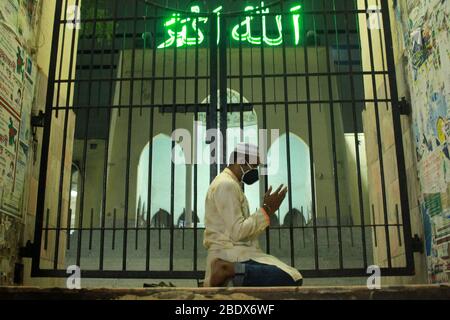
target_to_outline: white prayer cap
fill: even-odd
[[[246,159],[247,158],[248,158],[248,162],[252,164],[256,163],[257,158],[259,153],[258,152],[258,146],[250,143],[247,143],[239,142],[233,151],[230,155],[229,163],[245,163]],[[234,160],[233,155],[237,156],[236,160],[235,158]]]
[[[258,147],[255,145],[250,143],[246,143],[240,142],[242,143],[238,143],[235,149],[236,152],[238,153],[247,155],[252,156],[257,156],[258,154]]]

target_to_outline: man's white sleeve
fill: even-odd
[[[234,183],[224,182],[218,185],[214,193],[214,200],[218,210],[223,218],[224,224],[224,228],[234,242],[244,241],[253,238],[262,232],[270,223],[269,216],[265,213],[264,209],[260,209],[246,218],[244,217],[239,199],[239,191]]]

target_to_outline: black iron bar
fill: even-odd
[[[353,226],[353,222],[352,209],[350,204],[349,206],[349,221],[350,227],[349,227],[351,242],[351,246],[354,247],[354,243]],[[364,239],[363,243],[364,245],[364,241],[365,241]]]
[[[58,79],[61,79],[62,75],[62,69],[64,57],[65,42],[67,25],[62,23],[59,27],[63,29],[61,41],[61,50],[59,54],[60,59],[59,60],[59,72]],[[68,4],[69,0],[65,0],[64,13],[64,20],[67,20]],[[61,85],[59,84],[57,89],[56,98],[57,105],[59,106],[60,90]],[[73,40],[71,45],[72,49],[70,54],[73,55],[74,48],[73,45]],[[73,36],[72,39],[73,39],[76,33],[75,29],[76,28],[72,29]],[[55,114],[55,117],[58,118],[58,109]],[[79,3],[75,3],[75,6],[78,6],[78,4]],[[70,63],[70,66],[72,66],[72,63]],[[57,257],[57,253],[55,256]],[[69,70],[72,71],[72,69]]]
[[[308,133],[308,144],[310,152],[310,173],[311,195],[311,202],[313,235],[314,255],[314,259],[315,269],[318,270],[319,268],[318,237],[317,230],[317,220],[316,197],[316,193],[314,157],[314,141],[312,125],[312,113],[311,90],[310,83],[309,60],[308,46],[304,44],[304,65],[306,77],[305,80],[306,89],[307,111]],[[305,18],[302,18],[302,36],[304,40],[306,37]]]
[[[123,247],[122,270],[126,270],[127,266],[127,257],[128,235],[129,202],[129,192],[131,153],[131,148],[133,116],[133,110],[128,108],[128,123],[126,163],[125,189],[124,212],[124,219],[123,223],[125,228],[123,236]],[[135,38],[132,42],[131,67],[131,74],[134,75],[135,71]],[[130,81],[130,91],[129,104],[133,106],[134,100],[134,81]],[[135,6],[134,13],[136,17],[138,13],[138,4],[137,0],[135,0]],[[133,25],[134,34],[136,30],[136,19]]]
[[[277,101],[276,79],[277,80],[275,77],[272,77],[273,83],[273,97],[272,102],[274,107],[274,111],[276,114],[277,110],[277,106],[278,104],[282,104],[281,100],[280,103],[275,103],[275,101]],[[276,69],[275,66],[275,49],[272,45],[271,49],[272,53],[272,71],[274,74]],[[282,74],[281,73],[280,77],[284,77],[286,75]]]
[[[72,209],[69,207],[67,220],[66,237],[67,238],[66,243],[66,249],[69,250],[70,250],[71,231],[71,223],[72,213]]]
[[[380,45],[382,70],[385,71],[383,70],[389,71],[386,69],[388,69],[386,65],[385,51],[383,43],[383,36],[382,29],[381,27],[376,29],[378,29],[378,34],[380,41],[379,40]],[[384,93],[387,99],[388,95],[389,97],[389,92],[387,86],[388,81],[387,76],[389,76],[389,72],[387,72],[383,74],[383,83]],[[389,109],[389,103],[386,103],[386,111],[390,110]],[[379,2],[378,0],[376,1],[378,8],[380,8]],[[377,17],[378,19],[379,21],[379,17]]]
[[[321,99],[317,100],[313,99],[309,101],[305,100],[295,101],[288,101],[286,102],[281,100],[275,101],[270,102],[266,101],[266,106],[271,106],[275,108],[281,104],[295,105],[300,104],[324,104],[332,102],[335,104],[339,104],[357,102],[364,103],[387,102],[391,99],[357,99],[353,101],[349,99],[340,99],[331,101],[326,99],[321,101]],[[112,107],[106,106],[91,106],[93,108],[109,108],[114,109],[123,108],[132,109],[141,107],[138,103],[133,105],[124,105]],[[155,105],[152,107],[145,105],[142,106],[150,109],[154,108],[161,109],[160,112],[164,113],[162,109],[169,110],[172,108],[173,104],[166,104],[162,105]],[[263,102],[259,101],[248,103],[244,103],[244,110],[249,112],[252,108],[249,107],[261,106]],[[61,107],[58,109],[71,110],[75,110],[86,109],[90,106],[77,106],[78,107],[62,108]],[[240,104],[229,104],[230,111],[234,112],[239,108]],[[201,103],[199,107],[199,111],[205,109],[208,104]],[[189,104],[185,107],[187,107],[189,111],[195,109],[195,106],[193,104]],[[184,107],[184,104],[177,104],[176,106],[177,108]],[[171,111],[166,111],[166,113],[171,113]],[[57,109],[56,106],[53,110]]]
[[[383,157],[384,159],[380,124],[379,106],[378,102],[375,102],[374,107],[375,114],[377,146],[380,170],[381,188],[384,223],[388,225],[388,208],[386,196],[386,188],[385,181],[384,164]],[[372,28],[368,26],[368,40],[370,61],[371,71],[375,70],[374,55],[373,50],[374,48],[372,38]],[[389,229],[386,225],[385,230],[386,247],[388,267],[392,267],[391,255],[390,240]],[[372,75],[372,90],[375,100],[378,95],[377,90],[376,79],[375,75]],[[368,7],[368,0],[365,0],[366,9]],[[369,19],[369,12],[367,12],[367,19]]]
[[[306,10],[302,11],[302,15],[312,15],[329,14],[327,15],[336,14],[343,14],[347,13],[358,14],[365,14],[368,12],[365,10]],[[232,17],[241,16],[244,14],[249,17],[259,17],[261,13],[252,13],[249,11],[239,11],[235,12],[228,12],[221,15],[223,17]],[[84,18],[80,21],[85,24],[89,23],[93,23],[94,21],[101,22],[108,22],[114,20],[111,18]],[[197,17],[208,17],[211,13],[197,13],[183,12],[183,16],[194,18]],[[138,20],[136,21],[144,20],[143,16],[138,17],[121,17],[115,20],[118,21],[131,21]],[[267,16],[284,15],[289,15],[290,12],[269,12],[264,14]],[[167,16],[151,16],[147,19],[155,19],[162,20],[167,19]],[[62,23],[73,23],[73,20],[61,20]],[[174,12],[179,10],[170,9],[170,11]],[[330,31],[323,30],[323,32],[327,32],[330,33]],[[152,5],[156,5],[153,2]],[[267,4],[265,7],[268,8]]]
[[[135,226],[136,224],[135,231],[135,250],[138,250],[138,246],[139,232],[140,228],[139,228],[141,213],[141,209],[139,206],[137,212],[137,213],[135,221]],[[141,208],[143,209],[143,207]]]
[[[326,232],[327,246],[327,248],[330,248],[329,233],[329,224],[328,215],[327,206],[324,207],[325,213],[325,221],[326,229],[325,227]]]
[[[226,19],[221,19],[220,32],[220,38],[221,40],[219,48],[219,64],[220,62],[219,71],[219,87],[220,97],[219,95],[220,103],[220,131],[222,139],[221,143],[220,158],[220,171],[224,170],[227,164],[227,117],[228,113],[227,88],[227,44],[226,23]]]
[[[372,218],[373,222],[372,224],[374,236],[375,247],[379,246],[378,245],[377,236],[377,227],[375,213],[374,204],[371,205],[372,213]],[[384,225],[380,225],[378,226],[382,226]]]
[[[115,250],[115,243],[116,227],[116,217],[117,219],[116,212],[116,208],[114,208],[113,211],[113,218],[112,235],[112,250]]]
[[[86,183],[87,175],[87,154],[89,134],[89,128],[90,114],[91,108],[88,107],[85,122],[84,134],[83,151],[83,157],[81,169],[82,173],[81,174],[82,177],[80,206],[79,217],[79,228],[83,227],[84,208],[85,194]],[[76,265],[81,267],[81,262],[82,240],[83,232],[81,231],[78,235]],[[87,103],[90,107],[92,95],[92,86],[90,81],[89,81],[87,96],[88,101]],[[91,45],[91,47],[95,47],[96,39],[96,33],[97,23],[94,23],[93,30],[93,35]],[[95,6],[94,15],[97,16],[98,10],[98,0],[95,0]],[[90,64],[92,65],[94,61],[94,56],[92,53],[90,59]],[[92,69],[91,69],[88,76],[90,80],[92,79]]]
[[[335,229],[339,226],[335,224],[330,224],[328,225],[319,225],[315,227],[318,229]],[[383,222],[379,224],[365,224],[366,227],[376,227],[378,228],[386,226]],[[115,231],[126,230],[122,227],[105,227],[105,231],[112,230],[117,230]],[[305,226],[303,227],[299,226],[295,226],[292,228],[301,230],[302,229],[313,229],[313,226]],[[343,228],[360,227],[360,225],[342,224],[341,227]],[[90,229],[89,227],[83,228],[77,228],[79,227],[72,228],[71,226],[70,230],[75,231],[82,230],[89,231]],[[147,229],[143,227],[128,227],[127,230],[137,230],[135,229],[143,230]],[[398,223],[393,223],[388,225],[390,227],[402,227],[403,225],[402,223],[396,224]],[[54,231],[56,230],[56,227],[50,227],[46,228],[43,228],[43,230]],[[287,226],[281,226],[276,228],[289,230],[288,229],[291,227]],[[162,226],[164,227],[160,227],[161,230],[170,230],[170,226],[166,227]],[[99,231],[102,229],[99,227],[93,227],[92,230],[95,231]],[[64,227],[59,229],[63,231],[68,230],[68,229]],[[197,229],[201,230],[205,229],[204,227],[200,227]]]
[[[393,53],[393,44],[390,21],[389,10],[389,5],[384,1],[380,3],[381,7],[383,26],[385,44],[389,54],[386,54],[387,63],[389,74],[389,84],[392,109],[393,124],[396,153],[399,184],[400,186],[401,211],[403,223],[403,229],[405,248],[406,262],[408,273],[414,273],[414,255],[412,245],[412,234],[410,217],[408,193],[408,187],[406,174],[404,150],[402,136],[402,129],[400,119],[400,114],[398,106],[398,93],[396,83],[396,70]]]
[[[123,31],[122,45],[122,49],[120,63],[121,64],[120,69],[121,78],[116,79],[118,80],[120,85],[119,87],[118,104],[119,102],[118,109],[118,114],[119,118],[121,115],[121,111],[122,107],[128,108],[125,106],[123,106],[122,97],[123,82],[126,81],[133,81],[133,80],[131,76],[129,80],[126,80],[122,79],[122,75],[124,72],[125,49],[126,45],[125,33],[128,27],[126,24]]]
[[[306,246],[306,241],[304,227],[305,226],[304,221],[305,223],[304,214],[304,208],[305,207],[301,206],[301,215],[300,220],[301,222],[302,232],[303,248],[307,247]]]
[[[97,105],[101,105],[101,101],[102,93],[101,95],[102,89],[102,82],[95,82],[98,84],[97,97]],[[104,62],[103,61],[104,57],[105,39],[106,38],[102,37],[102,42],[100,52],[100,61]],[[100,114],[100,110],[102,110],[103,109],[96,108],[96,115],[98,118]],[[101,211],[100,210],[99,215],[100,223],[102,223],[103,216]],[[90,233],[90,251],[92,248],[92,233]],[[102,189],[102,198],[103,200],[103,195],[106,191],[106,189]],[[109,135],[109,127],[108,125],[106,131],[107,129]],[[110,110],[106,110],[106,113],[109,113]],[[110,136],[106,136],[106,139],[109,139],[109,137]],[[113,74],[112,70],[110,74]],[[92,85],[92,82],[89,84]],[[112,103],[108,104],[111,105],[111,104]],[[109,120],[108,123],[109,125]]]
[[[243,113],[244,111],[243,106],[244,100],[243,102],[244,94],[244,86],[243,79],[244,81],[243,74],[243,62],[242,41],[242,35],[240,32],[239,37],[239,48],[238,46],[239,54],[239,98],[240,108],[239,112],[240,120],[240,142],[244,142],[244,131],[243,133],[244,125],[244,120]],[[242,20],[238,19],[238,24],[240,24]],[[245,188],[244,184],[242,184],[243,189]]]
[[[92,246],[93,232],[93,226],[94,220],[93,222],[94,216],[93,208],[91,208],[90,216],[90,220],[89,237],[89,250],[92,250]]]
[[[335,13],[333,16],[334,27],[335,33],[334,32],[336,44],[335,45],[331,45],[332,48],[337,50],[337,57],[338,57],[337,61],[338,63],[337,64],[335,60],[335,64],[337,67],[337,72],[339,73],[341,69],[340,67],[342,62],[341,57],[341,47],[339,44],[339,36],[337,24],[337,17]],[[339,97],[343,95],[340,89],[340,86],[338,86],[338,91],[337,96],[339,96]],[[332,0],[332,5],[335,12],[336,8],[335,0]],[[349,57],[350,65],[352,60]]]
[[[47,250],[48,248],[48,239],[49,223],[50,209],[47,208],[46,215],[46,224],[44,242],[44,250]]]
[[[171,164],[171,182],[170,205],[170,219],[171,217],[170,226],[170,237],[169,260],[169,270],[173,271],[174,240],[174,220],[175,212],[174,208],[175,194],[175,178],[176,172],[175,168],[174,159],[172,159]],[[176,78],[177,72],[177,45],[175,45],[173,51],[173,76],[174,78],[172,86],[172,102],[173,106],[172,113],[172,132],[176,131],[177,97],[177,82]],[[171,140],[172,150],[174,150],[176,143],[174,139]],[[177,21],[175,24],[175,35],[179,27]]]
[[[218,55],[217,50],[217,27],[216,23],[210,23],[210,40],[209,59],[210,77],[209,88],[210,104],[207,110],[207,130],[217,130],[217,111],[218,107],[217,103],[218,97],[218,64],[217,59]],[[217,165],[216,161],[217,157],[217,151],[214,147],[215,144],[217,145],[218,141],[212,144],[210,140],[210,183],[217,175]],[[212,152],[215,152],[213,157]]]
[[[66,110],[64,113],[64,122],[63,129],[61,158],[59,183],[58,200],[57,219],[56,224],[57,228],[56,233],[55,240],[53,268],[57,269],[58,265],[59,251],[60,233],[59,228],[61,227],[62,219],[63,190],[65,173],[65,166],[67,139],[68,118],[70,111]],[[77,33],[75,29],[72,32],[71,42],[70,63],[70,67],[73,63],[74,56],[75,36]],[[60,68],[59,73],[61,77],[64,52],[64,41],[66,25],[63,25],[63,35],[61,51]],[[66,107],[70,104],[71,89],[72,85],[68,85],[67,88],[66,103]],[[56,102],[59,107],[60,89],[60,85],[58,85],[57,96]],[[69,68],[69,78],[72,78],[72,74],[73,68]],[[55,117],[58,118],[58,109],[56,111]],[[67,13],[67,1],[66,4],[66,11],[65,16]],[[76,3],[77,4],[79,0],[77,0]]]
[[[395,207],[396,216],[397,232],[398,236],[399,246],[402,246],[401,231],[400,223],[399,219],[399,215],[398,204],[396,204]]]
[[[281,73],[265,73],[265,78],[281,78],[284,76],[290,78],[312,76],[318,77],[319,76],[343,76],[348,75],[348,72],[343,72],[333,71],[329,73],[325,72],[289,72],[285,75]],[[259,78],[263,76],[263,74],[254,73],[256,74],[244,74],[241,76],[238,74],[232,74],[226,75],[230,79],[241,79],[239,78],[248,79]],[[389,71],[377,70],[373,72],[367,71],[353,71],[353,75],[388,75]],[[196,78],[202,80],[209,80],[209,76],[205,75],[192,76],[184,75],[178,75],[175,77],[179,80],[195,80]],[[141,77],[118,77],[117,80],[120,81],[143,80],[152,80],[152,77],[143,76]],[[55,80],[55,83],[77,83],[88,82],[88,79],[62,79],[58,80]],[[156,80],[173,80],[172,76],[169,75],[164,77],[163,76],[155,77]],[[109,82],[110,79],[100,78],[93,78],[92,81],[99,82]]]
[[[366,270],[368,265],[367,250],[366,238],[365,229],[365,218],[364,201],[362,192],[363,188],[362,184],[361,161],[360,157],[359,144],[360,142],[358,134],[358,128],[356,108],[355,88],[354,81],[354,76],[358,74],[353,70],[352,66],[350,63],[349,71],[350,75],[351,93],[352,104],[353,123],[353,127],[355,140],[357,172],[358,184],[358,196],[360,212],[361,226],[361,237],[363,253],[363,265]],[[358,30],[359,35],[359,25],[358,17],[355,17],[355,24]],[[347,14],[346,17],[347,21],[346,26],[346,30],[349,30],[349,18]],[[347,35],[347,46],[350,46],[350,37],[348,32]],[[349,59],[352,60],[351,48],[348,48]],[[361,44],[358,39],[358,49],[362,52]],[[358,6],[356,2],[354,2],[354,6]]]
[[[339,175],[337,163],[337,156],[335,120],[334,110],[333,106],[334,104],[332,101],[333,97],[332,80],[331,76],[327,76],[328,84],[328,97],[330,100],[329,106],[330,112],[330,120],[332,144],[333,165],[334,187],[335,193],[336,213],[337,221],[338,229],[337,227],[338,235],[339,265],[341,269],[344,267],[343,264],[342,231],[340,226],[341,222],[341,215],[339,187]],[[324,35],[325,41],[326,61],[327,59],[326,67],[328,73],[331,70],[330,63],[331,56],[329,50],[329,44],[328,35]],[[325,26],[328,26],[327,17],[325,14],[323,17]]]
[[[157,216],[158,220],[158,249],[161,250],[162,248],[162,236],[161,219],[161,215],[159,215]],[[164,230],[170,230],[170,226],[169,228],[164,228]]]
[[[263,118],[262,121],[263,129],[265,133],[264,142],[265,142],[264,147],[264,161],[265,169],[268,170],[267,165],[267,160],[268,142],[269,136],[267,132],[267,116],[266,107],[267,109],[266,102],[266,77],[265,64],[264,43],[265,42],[261,41],[260,52],[260,56],[261,66],[260,64],[261,72],[261,90],[262,110],[262,114]],[[270,225],[266,230],[266,252],[270,255]],[[267,191],[269,187],[268,180],[268,175],[267,173],[263,176],[264,192],[268,192]],[[261,30],[263,30],[263,21],[262,17],[263,15],[261,10]]]
[[[167,47],[165,44],[162,50],[163,50],[162,72],[162,77],[161,96],[161,104],[164,105],[165,103],[165,80],[167,79],[166,70],[166,63]],[[163,36],[163,43],[167,42],[166,41],[166,33],[164,33]],[[156,46],[155,48],[155,52],[157,50]],[[154,37],[156,38],[156,34]],[[165,111],[164,107],[163,110],[164,111]]]
[[[282,223],[280,219],[280,209],[277,210],[279,224],[278,229],[278,238],[279,248],[280,250],[282,246],[281,245],[281,230],[283,229],[282,227]]]
[[[186,249],[185,248],[185,229],[186,219],[187,213],[185,209],[184,221],[182,221],[182,250]],[[180,227],[179,225],[176,227]]]
[[[316,60],[316,67],[318,74],[320,69],[319,64],[318,39],[317,35],[316,20],[315,16],[311,17],[313,18],[314,44]],[[318,95],[320,101],[322,94],[321,96],[320,76],[317,76],[317,81]],[[319,110],[321,113],[322,109],[322,103],[319,103]],[[329,74],[328,72],[332,70],[328,70],[326,71],[324,76],[328,76]],[[312,2],[313,7],[315,3],[316,2]]]
[[[138,271],[130,270],[126,272],[115,270],[106,270],[102,271],[92,270],[81,270],[81,278],[111,278],[134,279],[199,279],[204,277],[205,272],[201,271]],[[356,277],[360,277],[367,274],[365,268],[348,268],[346,269],[329,269],[315,270],[301,269],[299,270],[305,278],[315,278]],[[397,268],[380,268],[381,274],[388,276],[399,276],[412,275],[411,271],[405,267],[401,267]],[[40,277],[63,277],[67,276],[66,270],[54,270],[40,269],[38,273]]]
[[[194,103],[195,107],[194,114],[194,138],[193,145],[195,146],[193,149],[195,153],[192,158],[196,160],[193,165],[194,173],[193,191],[194,195],[193,202],[193,224],[194,228],[193,233],[194,242],[193,249],[193,270],[197,272],[198,246],[198,237],[197,230],[198,232],[197,223],[198,223],[197,218],[198,209],[197,196],[197,151],[199,138],[198,135],[198,120],[199,86],[199,58],[198,37],[196,37],[195,54],[195,67],[194,74],[195,72],[194,89]],[[198,18],[196,18],[196,22],[198,25]]]
[[[289,99],[288,84],[288,80],[286,76],[283,77],[284,97],[285,102],[284,107],[285,120],[286,140],[286,148],[287,166],[288,190],[288,206],[289,212],[291,216],[289,233],[290,237],[290,244],[291,266],[295,266],[295,256],[294,241],[293,222],[292,199],[292,190],[291,161],[290,138],[289,110],[289,105],[286,103]],[[283,67],[283,71],[285,75],[287,72],[287,67],[286,48],[284,40],[282,45]],[[281,7],[283,10],[283,2],[281,2]],[[283,37],[284,39],[284,33],[282,33]]]
[[[182,250],[186,249],[185,248],[185,231],[188,212],[187,211],[187,204],[191,200],[185,199],[184,219],[182,222]],[[188,49],[187,45],[184,49],[184,76],[187,76],[188,72]],[[187,81],[188,80],[184,79],[184,104],[187,105]],[[191,188],[191,184],[189,180],[188,184],[186,184],[186,188]],[[184,111],[185,116],[187,112],[187,107],[185,106]],[[190,163],[191,159],[186,159],[186,163]],[[185,167],[190,169],[190,165]],[[196,23],[198,23],[198,21],[196,18]],[[176,227],[180,227],[179,225]],[[198,42],[198,40],[195,41]],[[197,36],[196,39],[198,38]]]
[[[146,271],[150,271],[151,235],[151,219],[152,185],[153,161],[153,146],[154,124],[154,108],[150,108],[150,113],[149,134],[148,138],[149,142],[148,174],[147,201],[147,208],[146,231]],[[157,42],[155,34],[157,30],[157,23],[155,19],[153,25],[154,34],[153,38],[152,55],[152,69],[151,90],[150,105],[154,105],[155,101],[155,97],[156,83],[155,79],[156,75],[156,66],[157,56],[156,52]]]
[[[104,256],[105,234],[106,213],[107,199],[107,185],[108,165],[109,147],[109,143],[111,115],[111,108],[107,112],[107,122],[106,131],[105,148],[103,168],[103,189],[102,200],[101,223],[100,244],[100,248],[99,269],[103,271],[104,263]],[[114,64],[116,50],[115,49],[115,37],[117,24],[114,19],[112,30],[112,33],[114,37],[111,41],[112,51],[111,49],[110,59],[111,57],[110,63]],[[114,72],[111,68],[109,83],[109,105],[113,105],[113,96]],[[117,17],[118,7],[118,0],[114,0],[114,4],[113,17]],[[119,52],[117,49],[117,53]]]

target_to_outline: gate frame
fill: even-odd
[[[411,227],[407,182],[400,115],[401,115],[401,103],[398,97],[394,56],[388,1],[381,1],[381,8],[387,67],[392,113],[395,144],[401,205],[406,263],[405,267],[386,267],[380,268],[382,276],[410,276],[415,274],[414,257],[414,252],[418,251],[414,243]],[[31,277],[67,277],[67,270],[55,269],[44,269],[40,267],[43,225],[45,210],[46,185],[48,165],[48,157],[52,117],[52,109],[55,86],[59,41],[62,20],[63,0],[57,0],[55,8],[52,45],[50,60],[44,121],[36,212],[34,243],[28,243],[26,249],[30,250],[27,256],[32,258]],[[88,278],[106,278],[139,279],[151,278],[156,279],[202,279],[205,271],[157,271],[111,270],[81,270],[81,277]],[[214,45],[209,48],[211,52],[210,67],[210,108],[211,124],[215,124],[215,128],[222,131],[224,124],[220,123],[217,127],[217,99],[218,97],[225,108],[220,109],[221,113],[226,112],[227,104],[226,92],[217,97],[217,89],[226,86],[226,69],[218,75],[217,57],[219,57],[219,63],[226,63],[226,59],[220,59],[222,47]],[[308,270],[300,271],[306,278],[351,277],[362,277],[367,276],[367,270],[363,268]],[[216,42],[216,23],[211,23],[210,37]],[[357,13],[364,13],[359,10],[353,10]],[[224,19],[220,19],[223,24]]]

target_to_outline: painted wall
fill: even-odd
[[[28,3],[24,1],[9,0],[1,2],[0,7],[0,135],[1,142],[0,147],[0,284],[6,284],[11,283],[13,277],[15,265],[18,260],[18,247],[22,244],[27,197],[29,168],[32,157],[32,136],[30,122],[31,111],[38,79],[38,68],[34,52],[36,44],[34,31],[39,22],[40,6],[38,2]]]
[[[31,268],[31,259],[19,257],[19,248],[25,245],[28,240],[33,241],[37,199],[42,140],[42,129],[31,130],[30,123],[31,115],[35,115],[40,111],[44,111],[47,98],[47,87],[55,9],[55,1],[9,0],[1,1],[2,16],[0,20],[2,25],[12,30],[18,42],[22,43],[24,57],[29,57],[35,71],[34,86],[27,108],[22,109],[22,122],[21,129],[28,128],[28,136],[26,130],[20,133],[21,140],[29,145],[26,169],[24,176],[23,194],[20,203],[20,214],[13,217],[0,213],[0,261],[2,276],[0,280],[0,284],[9,285],[13,283],[14,271],[16,265],[23,268],[23,272],[18,272],[18,284],[49,286],[57,286],[62,284],[61,279],[48,279],[30,278]],[[58,168],[64,167],[70,171],[72,148],[66,149],[64,163],[62,163],[62,138],[65,134],[68,142],[72,143],[74,128],[74,115],[72,111],[67,114],[67,123],[64,127],[65,112],[60,112],[59,117],[53,119],[52,124],[50,148],[48,157],[49,167],[55,169],[48,172],[46,190],[48,190],[45,201],[49,214],[46,219],[49,227],[55,227],[58,219],[58,202],[56,194],[62,181],[62,190],[69,189],[68,176],[64,175],[61,181]],[[68,61],[70,53],[72,35],[76,30],[68,28],[60,34],[60,38],[67,38],[61,52],[62,58],[57,60],[58,77],[67,78],[70,70]],[[70,93],[68,85],[62,85],[56,89],[60,92],[58,100],[55,94],[54,105],[68,105],[72,104],[73,86]],[[51,245],[41,250],[41,267],[49,267],[53,265],[54,259],[55,246]],[[55,262],[61,267],[64,257],[65,233],[61,232],[59,255]],[[61,200],[61,212],[67,208],[68,197],[64,196]],[[75,0],[69,0],[68,5],[75,4]],[[24,11],[14,12],[15,8],[24,9]],[[56,236],[49,234],[49,242]],[[73,44],[76,51],[77,39]],[[24,67],[27,72],[27,65],[32,65],[27,63]],[[32,18],[32,24],[27,22]],[[63,224],[65,219],[60,219]],[[6,35],[2,32],[2,38]]]
[[[449,34],[450,24],[450,2],[437,0],[420,1],[416,0],[404,1],[397,1],[392,5],[398,29],[397,42],[399,53],[404,60],[404,67],[412,110],[412,131],[420,188],[419,201],[425,232],[424,236],[427,259],[428,278],[429,282],[448,282],[450,273],[450,148],[450,38]]]

